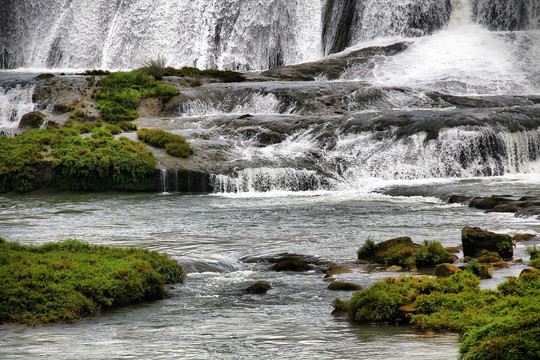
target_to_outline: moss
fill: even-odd
[[[48,244],[41,246],[25,246],[15,243],[0,241],[0,323],[27,323],[32,324],[70,320],[95,314],[104,309],[144,301],[162,299],[165,293],[164,284],[183,282],[185,274],[182,268],[177,262],[157,253],[141,249],[122,249],[88,245],[75,240],[70,240],[65,242]]]
[[[27,192],[35,189],[37,185],[37,169],[45,154],[52,161],[56,176],[54,182],[48,185],[64,190],[110,190],[108,189],[138,191],[154,189],[156,161],[151,152],[147,151],[142,145],[126,138],[114,139],[111,133],[120,133],[118,127],[96,123],[90,123],[72,127],[57,129],[34,130],[14,138],[0,137],[0,193],[12,191]],[[91,138],[79,136],[89,132],[93,133]]]
[[[385,241],[377,245],[373,241],[369,240],[357,251],[358,258],[364,260],[385,264],[387,266],[396,265],[409,268],[424,267],[431,266],[443,263],[453,263],[455,258],[438,242],[427,242],[423,245],[413,243],[409,237],[401,237]]]
[[[337,303],[342,308],[347,308],[351,319],[358,322],[368,323],[373,322],[384,323],[407,323],[424,330],[450,330],[463,334],[463,342],[460,348],[461,359],[537,359],[540,352],[540,344],[537,339],[540,334],[540,304],[537,299],[540,295],[540,277],[528,276],[521,279],[513,277],[498,286],[498,290],[480,290],[478,277],[468,271],[464,271],[447,278],[427,278],[403,277],[398,279],[392,278],[376,283],[367,290],[356,293],[346,305]]]
[[[338,291],[357,291],[362,290],[362,286],[359,285],[354,283],[349,282],[333,281],[328,287],[329,290]]]
[[[152,146],[165,149],[167,153],[173,156],[186,158],[193,154],[193,150],[182,136],[176,135],[157,129],[142,129],[137,132],[138,139]]]

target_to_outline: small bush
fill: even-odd
[[[377,243],[376,245],[374,241],[367,239],[365,243],[357,252],[358,259],[364,259],[366,260],[374,258],[375,255],[378,249]]]

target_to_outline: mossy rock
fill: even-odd
[[[43,124],[44,120],[46,117],[46,115],[38,111],[34,111],[26,114],[22,117],[19,123],[19,128],[27,128],[36,129],[40,128]]]
[[[298,272],[303,272],[313,270],[313,266],[303,260],[297,259],[287,259],[279,262],[274,265],[271,269],[277,272],[287,271]]]
[[[44,73],[35,77],[35,79],[39,81],[43,80],[47,80],[55,77],[55,75],[50,73]]]
[[[266,294],[271,288],[270,284],[269,284],[265,282],[258,282],[254,284],[245,289],[245,292],[249,294],[253,294],[257,295]]]
[[[329,278],[333,276],[342,274],[347,273],[351,273],[352,271],[351,269],[345,268],[338,268],[336,269],[332,269],[326,273],[325,278]]]
[[[463,248],[461,245],[460,246],[452,247],[446,247],[445,250],[452,254],[456,254],[460,252]]]
[[[329,290],[338,291],[359,291],[363,290],[363,286],[353,283],[349,282],[333,281],[328,287]]]
[[[536,269],[525,268],[521,273],[520,272],[519,278],[523,280],[534,280],[540,278],[540,270]]]
[[[512,237],[512,241],[521,242],[526,241],[530,241],[538,239],[537,235],[533,234],[529,234],[527,233],[525,234],[517,234]]]
[[[438,277],[448,277],[453,275],[463,270],[461,270],[461,269],[456,266],[452,264],[447,263],[443,263],[436,266],[435,271],[435,275]]]
[[[462,231],[462,240],[464,255],[467,256],[475,256],[479,251],[484,249],[492,252],[496,252],[500,255],[502,259],[507,260],[511,259],[513,256],[513,245],[511,237],[509,235],[496,233],[484,230],[477,227],[472,228],[470,227],[465,227]]]

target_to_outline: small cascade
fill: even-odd
[[[419,116],[411,116],[409,120],[404,120],[408,113],[391,112],[385,115],[367,113],[356,115],[354,119],[308,125],[308,129],[298,130],[279,143],[261,147],[257,142],[236,144],[229,152],[230,159],[240,167],[244,158],[246,168],[229,174],[216,174],[211,177],[212,190],[221,193],[239,193],[252,192],[362,189],[368,182],[441,178],[465,178],[540,173],[540,129],[525,120],[523,126],[517,124],[509,118],[490,124],[481,125],[472,117],[470,126],[463,122],[463,111],[450,116],[446,111],[435,110],[431,115],[418,112]]]
[[[215,192],[224,193],[268,192],[275,191],[291,191],[293,192],[324,189],[328,187],[328,182],[314,171],[306,170],[300,170],[289,168],[251,168],[239,171],[234,175],[213,175],[211,179],[212,188]]]
[[[32,111],[35,109],[35,105],[32,100],[32,96],[36,86],[24,86],[18,85],[12,88],[7,88],[0,87],[0,128],[17,128],[23,115]]]
[[[241,115],[248,114],[252,115],[285,114],[291,114],[295,106],[281,102],[273,93],[264,94],[259,92],[255,93],[248,91],[238,91],[227,94],[216,93],[208,95],[204,98],[187,101],[179,106],[179,113],[185,116],[201,116],[224,115]]]
[[[168,181],[169,177],[168,170],[159,163],[158,164],[158,168],[160,172],[160,177],[161,191],[163,194],[167,194],[169,189],[169,183]]]

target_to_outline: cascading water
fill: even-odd
[[[95,1],[73,0],[29,1],[10,1],[4,5],[0,20],[4,31],[0,39],[3,68],[29,67],[34,68],[132,68],[141,66],[144,61],[161,55],[172,66],[196,66],[202,68],[216,67],[235,69],[258,69],[310,60],[320,57],[321,6],[308,0],[297,0],[292,2],[251,0],[235,1],[177,0]]]
[[[29,0],[8,0],[3,3],[0,15],[0,68],[132,68],[141,66],[144,61],[161,56],[172,66],[195,66],[203,68],[259,69],[314,60],[324,55],[340,51],[358,42],[385,36],[423,36],[433,33],[447,26],[451,14],[460,6],[461,0],[322,0],[266,1],[256,0],[196,1],[157,0],[114,1],[54,0],[49,1]],[[471,0],[475,21],[491,29],[504,30],[531,30],[540,28],[540,7],[536,0]]]
[[[23,115],[34,110],[35,106],[32,100],[32,96],[35,88],[34,86],[24,86],[18,85],[11,88],[6,88],[0,87],[0,128],[16,128]]]

